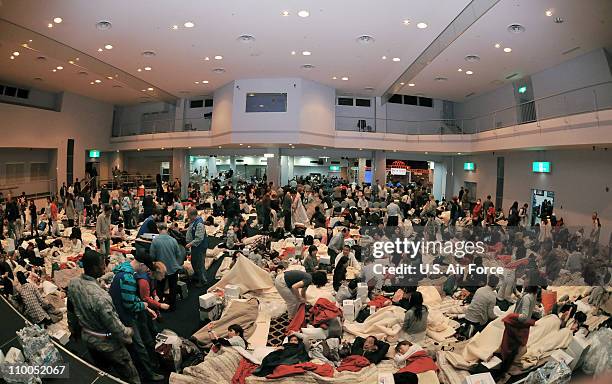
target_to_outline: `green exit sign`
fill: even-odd
[[[92,158],[99,158],[100,156],[100,151],[98,150],[90,150],[89,153],[89,157]]]
[[[518,88],[518,93],[522,94],[526,93],[527,89],[527,86],[522,86]]]
[[[532,165],[532,171],[536,173],[550,173],[551,166],[550,162],[533,162]]]
[[[474,171],[475,169],[475,164],[472,162],[465,162],[464,165],[464,170],[469,171]]]
[[[340,172],[341,168],[340,166],[336,165],[330,165],[329,167],[329,171],[336,172]]]

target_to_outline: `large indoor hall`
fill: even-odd
[[[223,0],[0,0],[0,383],[159,384],[608,384],[612,377],[612,0]]]

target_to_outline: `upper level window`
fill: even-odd
[[[433,107],[433,101],[431,98],[423,97],[419,97],[418,100],[418,105],[424,107]]]
[[[417,97],[416,96],[404,95],[404,104],[411,105],[418,105]]]
[[[202,108],[204,105],[204,100],[191,100],[190,103],[190,108]]]
[[[355,100],[355,105],[359,107],[370,107],[371,105],[371,100],[369,99],[362,99],[358,98],[356,99]]]
[[[337,105],[342,106],[354,106],[354,100],[353,98],[345,97],[338,97],[337,100]]]
[[[391,96],[388,101],[389,103],[393,103],[402,104],[402,95],[398,94],[395,94]]]
[[[213,99],[207,99],[205,100],[204,101],[204,107],[213,107]]]
[[[246,112],[287,112],[287,93],[247,93],[246,98]]]

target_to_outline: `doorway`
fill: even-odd
[[[551,191],[532,189],[531,219],[530,221],[532,226],[541,222],[541,218],[551,216],[554,208],[555,193]]]
[[[472,203],[476,201],[478,195],[477,192],[477,183],[475,182],[464,181],[464,189],[468,190],[469,192],[469,202]]]

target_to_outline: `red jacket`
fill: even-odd
[[[285,377],[298,374],[302,374],[307,371],[311,371],[316,374],[323,377],[333,377],[334,369],[331,365],[327,364],[316,364],[309,362],[305,363],[302,363],[290,365],[280,365],[275,368],[272,374],[266,376],[267,379],[272,379]]]
[[[311,309],[310,312],[310,323],[315,327],[320,327],[326,329],[330,320],[340,316],[342,316],[342,310],[333,303],[327,299],[323,298],[319,298]]]
[[[355,372],[359,372],[362,368],[370,365],[370,361],[363,356],[357,355],[351,355],[342,360],[340,365],[337,369],[338,372],[346,371]]]
[[[502,360],[505,361],[513,355],[513,351],[515,351],[521,346],[525,346],[527,343],[529,335],[529,328],[535,324],[535,320],[529,319],[523,323],[518,320],[519,315],[516,313],[512,313],[501,319],[504,323],[505,327],[501,345]]]
[[[246,359],[242,357],[236,371],[231,380],[231,384],[246,384],[246,378],[251,375],[254,370],[259,366],[253,363]]]

